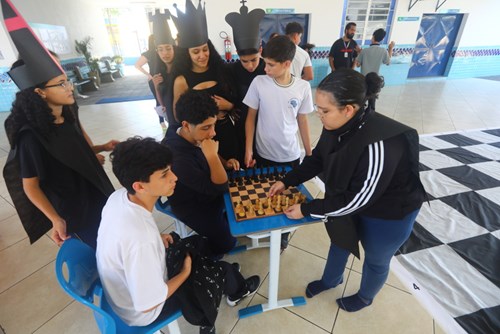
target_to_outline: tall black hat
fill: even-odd
[[[58,61],[54,59],[13,5],[10,0],[1,0],[2,11],[5,25],[19,53],[20,58],[24,61],[24,65],[15,68],[7,72],[15,83],[21,90],[32,87],[65,73]]]
[[[183,48],[188,48],[197,47],[208,42],[208,33],[205,9],[201,4],[201,0],[200,0],[197,8],[196,9],[191,0],[186,0],[186,11],[184,13],[178,9],[176,4],[173,5],[176,9],[177,17],[172,15],[172,19],[178,31],[179,35],[178,45]]]
[[[248,7],[245,6],[245,0],[241,0],[242,5],[240,9],[240,13],[232,12],[226,15],[225,20],[233,28],[233,36],[235,45],[237,50],[254,49],[259,49],[260,45],[259,26],[260,22],[265,15],[265,10],[258,8],[248,12]]]
[[[152,22],[153,28],[153,32],[155,43],[155,45],[167,44],[174,45],[175,41],[172,36],[170,28],[167,21],[171,16],[170,11],[167,9],[164,10],[164,13],[160,13],[160,9],[156,9],[154,16],[151,12],[149,15],[149,21]]]

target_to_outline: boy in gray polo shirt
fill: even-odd
[[[356,59],[356,63],[357,67],[361,67],[361,73],[366,76],[366,74],[373,72],[379,74],[380,67],[382,63],[389,65],[395,43],[392,40],[389,45],[387,50],[380,47],[380,42],[384,39],[386,35],[386,31],[381,28],[374,31],[371,40],[372,43],[369,48],[363,49],[359,56]],[[375,99],[370,99],[368,102],[374,111],[375,109]]]

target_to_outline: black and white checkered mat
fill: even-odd
[[[500,129],[478,130],[438,135],[420,135],[420,147],[421,179],[429,195],[429,204],[424,204],[416,221],[413,233],[396,256],[392,268],[397,275],[402,278],[415,296],[425,305],[444,330],[450,333],[500,333]]]

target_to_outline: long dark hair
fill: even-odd
[[[35,92],[36,88],[44,88],[47,82],[43,82],[33,87],[22,90],[16,93],[16,97],[12,105],[11,113],[5,121],[4,125],[11,149],[15,146],[19,131],[24,125],[29,125],[44,137],[48,137],[52,133],[56,127],[54,123],[56,117],[52,114],[52,110],[41,96]],[[75,118],[70,106],[63,106],[63,110],[62,115],[66,121],[73,123]],[[24,64],[23,60],[19,59],[12,65],[12,69],[20,66]]]
[[[317,88],[317,89],[332,95],[332,102],[336,104],[337,106],[342,107],[348,104],[357,105],[362,109],[368,99],[377,97],[384,85],[384,79],[374,72],[366,74],[366,77],[354,70],[349,68],[341,68],[332,72],[321,81]]]
[[[227,66],[227,65],[221,57],[210,40],[208,40],[207,43],[209,51],[209,56],[208,67],[216,72],[216,81],[218,82],[226,96],[223,96],[234,103],[234,94],[233,89],[234,85],[231,84],[231,80]],[[174,78],[190,71],[192,67],[192,62],[190,57],[188,48],[177,47],[173,65],[173,70]]]

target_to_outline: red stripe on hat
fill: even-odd
[[[17,16],[19,17],[8,18],[10,19],[5,19],[5,24],[7,28],[8,31],[11,32],[25,28],[29,28],[28,27],[25,20],[21,17]]]

